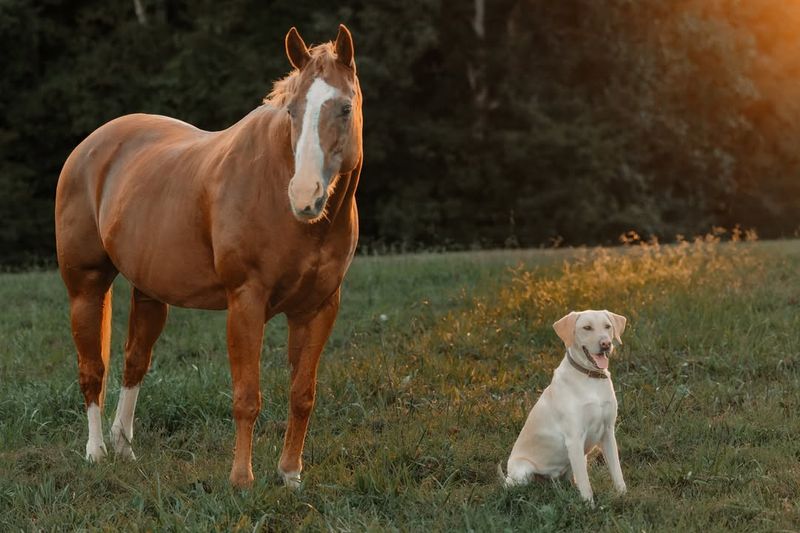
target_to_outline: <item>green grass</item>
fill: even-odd
[[[286,325],[280,318],[268,325],[262,359],[263,408],[254,434],[254,489],[240,493],[227,485],[233,442],[229,374],[225,352],[224,313],[172,309],[139,398],[133,446],[139,461],[86,465],[83,456],[87,431],[68,322],[66,294],[56,273],[0,274],[0,530],[211,530],[588,531],[765,531],[796,530],[800,523],[800,242],[722,243],[711,240],[668,247],[649,245],[610,250],[495,252],[357,258],[346,281],[341,314],[320,366],[318,401],[307,440],[303,489],[294,494],[281,487],[276,472],[287,408]],[[598,507],[588,508],[568,481],[504,490],[496,477],[496,464],[504,462],[529,410],[564,353],[550,324],[571,309],[607,308],[629,317],[629,327],[610,367],[620,403],[617,436],[629,493],[615,497],[605,465],[597,458],[589,468]],[[117,399],[129,290],[122,279],[115,288],[113,354],[104,430],[108,429]]]

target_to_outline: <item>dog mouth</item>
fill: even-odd
[[[602,370],[608,368],[609,364],[608,351],[602,351],[596,354],[590,353],[588,349],[584,346],[582,346],[583,351],[586,356],[597,368]]]

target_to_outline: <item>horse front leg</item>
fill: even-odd
[[[233,463],[230,475],[231,485],[246,489],[252,485],[254,478],[252,471],[252,441],[254,424],[261,407],[261,400],[259,376],[260,364],[260,357],[265,319],[266,296],[262,290],[245,285],[228,293],[227,342],[233,389],[233,415],[236,427],[236,440]]]
[[[300,476],[302,469],[302,453],[310,415],[313,409],[315,400],[317,367],[323,348],[332,330],[339,307],[339,289],[314,313],[300,317],[289,317],[288,323],[289,327],[288,357],[291,368],[291,382],[289,402],[289,414],[283,449],[279,463],[278,470],[286,485],[291,488],[297,488],[300,483]]]

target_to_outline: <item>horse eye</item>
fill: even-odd
[[[346,117],[347,116],[351,113],[352,108],[351,104],[345,104],[342,108],[342,116]]]
[[[584,326],[583,329],[587,331],[591,331],[592,330],[592,326],[588,325]]]
[[[294,116],[293,112],[291,108],[287,108],[286,110],[288,115],[293,118]]]

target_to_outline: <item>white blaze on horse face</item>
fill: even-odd
[[[102,424],[100,407],[97,404],[93,403],[88,406],[87,413],[89,434],[86,447],[86,460],[97,463],[101,461],[107,454],[106,447],[102,435]]]
[[[290,182],[289,191],[293,207],[296,212],[307,212],[312,215],[318,214],[321,210],[321,206],[317,209],[316,203],[325,193],[325,185],[323,181],[323,168],[325,155],[321,147],[319,131],[319,121],[321,109],[325,102],[335,97],[338,93],[337,89],[333,87],[320,78],[316,78],[311,85],[306,96],[306,102],[300,136],[297,142],[295,153],[295,172]]]
[[[112,444],[116,453],[124,458],[136,459],[131,447],[133,435],[133,423],[136,404],[140,387],[138,385],[130,388],[122,387],[119,399],[114,422],[111,429]]]

